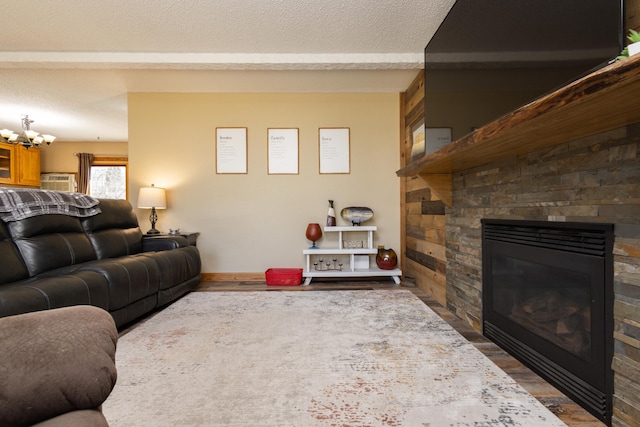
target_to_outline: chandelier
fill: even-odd
[[[37,132],[30,129],[30,126],[34,121],[30,119],[28,115],[24,115],[21,119],[22,123],[22,128],[23,130],[21,134],[15,133],[11,130],[5,128],[5,129],[0,130],[0,136],[5,140],[3,141],[13,144],[21,144],[27,148],[27,149],[33,146],[38,147],[44,142],[49,145],[57,138],[54,136],[45,134],[41,135]]]

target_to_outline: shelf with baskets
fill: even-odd
[[[389,270],[381,269],[375,266],[375,258],[372,265],[371,255],[375,257],[377,250],[373,244],[373,233],[378,230],[376,226],[326,226],[323,233],[338,233],[338,244],[336,248],[319,248],[302,250],[306,260],[306,267],[303,272],[305,280],[305,286],[309,284],[313,278],[360,277],[391,277],[396,284],[400,284],[401,269],[396,268]],[[344,236],[353,236],[347,233],[366,233],[368,240],[345,240]],[[348,263],[343,261],[348,257]]]

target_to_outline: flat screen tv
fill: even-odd
[[[440,135],[440,141],[455,140],[539,97],[556,89],[613,61],[625,45],[624,0],[457,0],[425,48],[425,110],[424,125],[427,129],[426,154],[439,149],[437,138],[430,139],[428,135]]]

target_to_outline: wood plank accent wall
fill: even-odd
[[[432,296],[442,305],[446,307],[446,269],[445,240],[445,205],[431,190],[425,181],[417,176],[401,177],[401,205],[402,265],[405,280],[412,282],[426,293]],[[403,115],[401,119],[401,163],[403,168],[411,161],[412,129],[424,116],[424,72],[421,71],[405,92],[401,94],[401,104],[403,108]]]

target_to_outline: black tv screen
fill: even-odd
[[[451,140],[455,140],[525,104],[613,61],[625,45],[624,22],[624,0],[457,0],[425,49],[425,112],[424,125],[427,129],[426,154],[439,149],[442,144],[429,138],[429,132],[446,131],[450,128]]]

